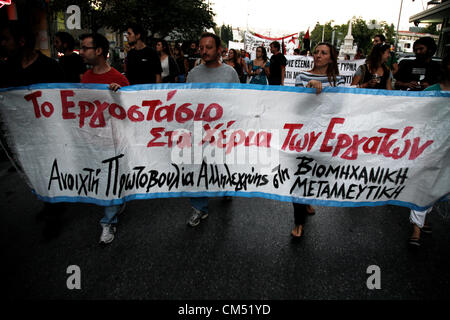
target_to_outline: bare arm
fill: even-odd
[[[354,76],[352,80],[351,86],[353,86],[358,85],[361,78],[361,76]]]
[[[360,85],[358,86],[361,88],[370,88],[375,87],[377,83],[376,80],[373,79],[368,82],[363,83]],[[362,76],[355,76],[353,79],[351,84],[352,86],[357,85],[359,84],[361,77]]]
[[[393,90],[392,87],[392,78],[388,78],[386,86],[387,91],[388,90]]]
[[[284,85],[285,73],[285,66],[281,66],[281,85]]]

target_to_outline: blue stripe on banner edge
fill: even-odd
[[[287,86],[258,85],[252,84],[227,83],[162,83],[158,84],[152,84],[134,85],[121,88],[120,91],[164,90],[187,89],[228,89],[251,90],[289,92],[294,92],[315,94],[315,89],[310,88]],[[450,92],[446,91],[408,91],[390,90],[368,89],[341,87],[327,87],[323,89],[323,93],[345,93],[365,95],[403,96],[414,97],[450,97]],[[15,90],[26,90],[49,89],[84,89],[109,90],[107,84],[91,84],[69,83],[44,83],[40,84],[35,84],[28,86],[5,88],[0,89],[0,93]]]
[[[136,200],[144,200],[166,198],[206,197],[214,197],[233,196],[250,198],[255,197],[286,202],[294,202],[303,204],[307,204],[319,206],[338,207],[354,207],[377,206],[393,205],[405,207],[419,211],[423,211],[433,206],[433,204],[421,207],[409,202],[394,200],[390,200],[378,202],[361,202],[343,201],[316,199],[307,199],[260,192],[221,191],[215,192],[178,192],[143,194],[135,194],[124,197],[120,199],[106,200],[102,200],[90,197],[71,197],[67,196],[51,197],[41,196],[32,190],[39,200],[52,203],[62,202],[81,203],[89,203],[101,206],[106,206],[119,205],[125,202]],[[447,201],[448,193],[435,202]]]

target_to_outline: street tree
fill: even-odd
[[[384,34],[387,42],[393,44],[395,33],[393,24],[389,25],[384,21],[379,22],[377,23],[373,20],[366,21],[360,18],[356,18],[352,23],[352,35],[354,39],[354,43],[366,54],[370,52],[374,35],[379,34]],[[332,38],[332,32],[335,31],[335,45],[342,43],[348,32],[349,23],[345,24],[332,26],[333,21],[325,23],[324,41],[331,42]],[[324,26],[317,22],[311,34],[311,40],[312,48],[319,43],[322,39],[323,28]]]
[[[165,37],[171,34],[175,34],[181,39],[192,39],[197,38],[204,31],[216,25],[213,20],[214,14],[209,5],[202,0],[149,0],[145,1],[137,0],[54,0],[49,3],[50,14],[65,10],[70,5],[75,4],[80,6],[82,12],[87,12],[83,17],[82,22],[89,26],[92,31],[96,31],[104,26],[114,31],[124,31],[132,23],[137,23],[142,25],[145,29],[150,31],[152,35],[156,34],[160,37]]]

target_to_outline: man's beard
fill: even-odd
[[[419,54],[421,55],[416,55],[416,60],[421,62],[425,62],[428,58],[428,55],[426,54]]]

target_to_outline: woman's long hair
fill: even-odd
[[[318,46],[324,45],[328,47],[330,52],[330,56],[331,62],[328,64],[327,69],[327,74],[328,80],[330,84],[336,85],[336,78],[339,74],[339,71],[337,63],[337,59],[338,55],[336,49],[329,43],[325,42],[321,42],[315,47],[314,52],[317,50]]]
[[[162,52],[163,52],[169,56],[172,56],[171,51],[167,42],[163,39],[160,39],[156,41],[156,43],[160,42],[162,45]]]
[[[235,64],[233,65],[239,65],[238,58],[239,60],[239,57],[238,52],[234,49],[229,49],[229,52],[231,52],[232,50],[233,54],[233,58],[230,60],[227,61],[231,61]]]
[[[179,58],[184,57],[184,54],[181,46],[177,44],[177,46],[176,44],[173,51],[173,55],[175,58]]]
[[[262,53],[262,58],[264,62],[268,62],[266,61],[268,60],[267,53],[266,49],[262,46],[258,46],[256,50],[259,49],[261,49]]]
[[[382,65],[382,56],[385,51],[390,49],[390,46],[386,44],[376,44],[372,49],[366,61],[367,61],[368,64],[370,68],[369,72],[370,71],[371,73],[375,73],[378,68]]]

